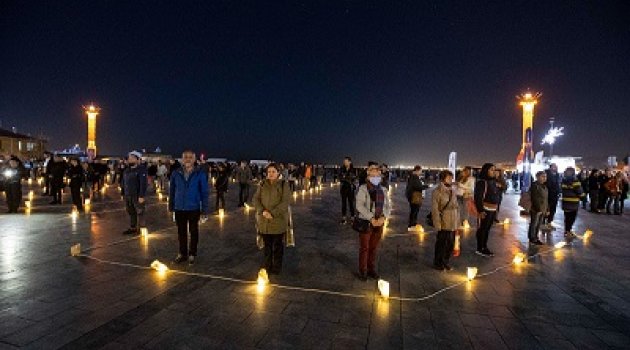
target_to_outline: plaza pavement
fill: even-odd
[[[176,231],[165,203],[153,195],[148,200],[149,238],[128,238],[120,234],[128,224],[117,189],[110,186],[104,198],[94,201],[90,213],[70,218],[70,205],[50,206],[36,185],[26,188],[36,191],[30,215],[0,215],[0,349],[286,349],[588,349],[630,349],[630,219],[626,216],[591,215],[581,208],[575,230],[581,234],[589,227],[595,234],[586,241],[578,239],[565,248],[553,249],[553,244],[563,240],[560,230],[546,237],[548,245],[528,250],[526,234],[527,222],[518,216],[517,195],[506,194],[500,218],[510,218],[511,224],[494,226],[489,245],[496,255],[493,259],[476,256],[474,230],[464,232],[461,256],[452,259],[453,271],[441,272],[431,269],[435,234],[406,234],[408,207],[403,196],[404,183],[393,189],[394,213],[380,250],[378,273],[390,283],[391,299],[380,298],[375,281],[361,282],[354,276],[357,264],[357,234],[348,226],[339,226],[339,188],[326,185],[322,192],[292,199],[297,247],[286,249],[283,275],[270,277],[272,282],[286,287],[267,286],[262,292],[253,284],[238,280],[255,281],[262,257],[255,245],[254,212],[236,208],[237,187],[232,184],[225,219],[213,217],[201,227],[198,263],[193,266],[172,264],[177,245]],[[147,268],[156,258],[175,269],[198,274],[162,273]],[[521,251],[534,256],[526,265],[509,266],[514,254]],[[86,255],[105,261],[70,256],[70,246],[79,242]],[[467,266],[478,266],[480,276],[468,283],[465,276]],[[429,200],[425,200],[420,219],[427,214]],[[219,280],[210,276],[230,277],[236,281]],[[5,212],[4,200],[0,200],[0,211]],[[561,226],[561,210],[555,224]],[[436,295],[431,293],[452,287]],[[289,289],[285,286],[309,289]]]

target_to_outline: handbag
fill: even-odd
[[[474,201],[473,199],[465,199],[466,205],[467,210],[469,215],[472,216],[476,217],[478,216],[478,212]]]
[[[353,220],[352,225],[352,229],[360,233],[363,233],[369,230],[370,225],[370,221],[368,220],[362,219],[356,216]]]
[[[532,206],[531,195],[532,194],[528,191],[529,192],[523,192],[520,197],[519,200],[518,205],[527,211],[530,211]]]
[[[368,220],[359,218],[358,215],[353,219],[352,225],[352,229],[360,233],[364,233],[369,230],[370,226],[370,221]],[[373,209],[373,207],[374,203],[370,198],[370,213]]]
[[[422,192],[420,191],[413,191],[411,195],[411,204],[417,205],[421,205],[422,203],[423,198],[422,197]]]

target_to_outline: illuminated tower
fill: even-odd
[[[525,158],[525,154],[528,143],[530,148],[529,151],[530,152],[529,156],[531,160],[533,157],[533,149],[531,149],[532,140],[533,134],[534,106],[538,103],[538,98],[543,94],[539,92],[535,93],[527,92],[517,96],[517,99],[521,102],[519,103],[523,109],[522,134],[522,147],[518,156],[518,160],[523,161]],[[529,131],[529,141],[528,138],[528,129]]]
[[[88,118],[88,124],[87,145],[86,152],[89,159],[94,159],[97,153],[96,142],[96,118],[101,108],[94,106],[94,104],[90,104],[89,106],[83,106]]]

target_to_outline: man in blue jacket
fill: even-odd
[[[208,181],[207,174],[200,168],[195,166],[196,155],[193,151],[187,150],[182,153],[182,167],[173,172],[170,179],[169,202],[169,211],[174,212],[175,216],[175,220],[178,228],[179,252],[174,261],[178,263],[188,260],[191,265],[195,263],[199,236],[199,220],[203,214],[203,221],[207,220],[209,196]],[[190,232],[190,247],[188,247],[188,232]]]
[[[130,228],[122,233],[125,234],[138,234],[140,228],[145,227],[145,220],[144,216],[145,210],[145,198],[147,187],[147,170],[145,165],[141,163],[142,153],[135,151],[128,153],[128,166],[123,172],[121,180],[121,186],[126,206],[127,211],[130,217]]]

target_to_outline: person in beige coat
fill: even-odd
[[[455,238],[455,232],[459,227],[459,213],[456,192],[452,187],[453,175],[449,170],[443,170],[439,175],[440,182],[432,194],[432,207],[431,211],[433,223],[436,230],[438,232],[435,246],[434,267],[438,270],[450,270],[453,268],[448,264],[453,251]]]
[[[287,229],[288,221],[288,210],[291,192],[287,181],[279,179],[279,171],[278,166],[274,163],[270,163],[266,169],[267,178],[261,182],[253,199],[256,211],[256,222],[257,232],[263,237],[264,245],[264,261],[263,266],[270,274],[280,274],[282,269],[282,263],[284,246],[283,239]]]

